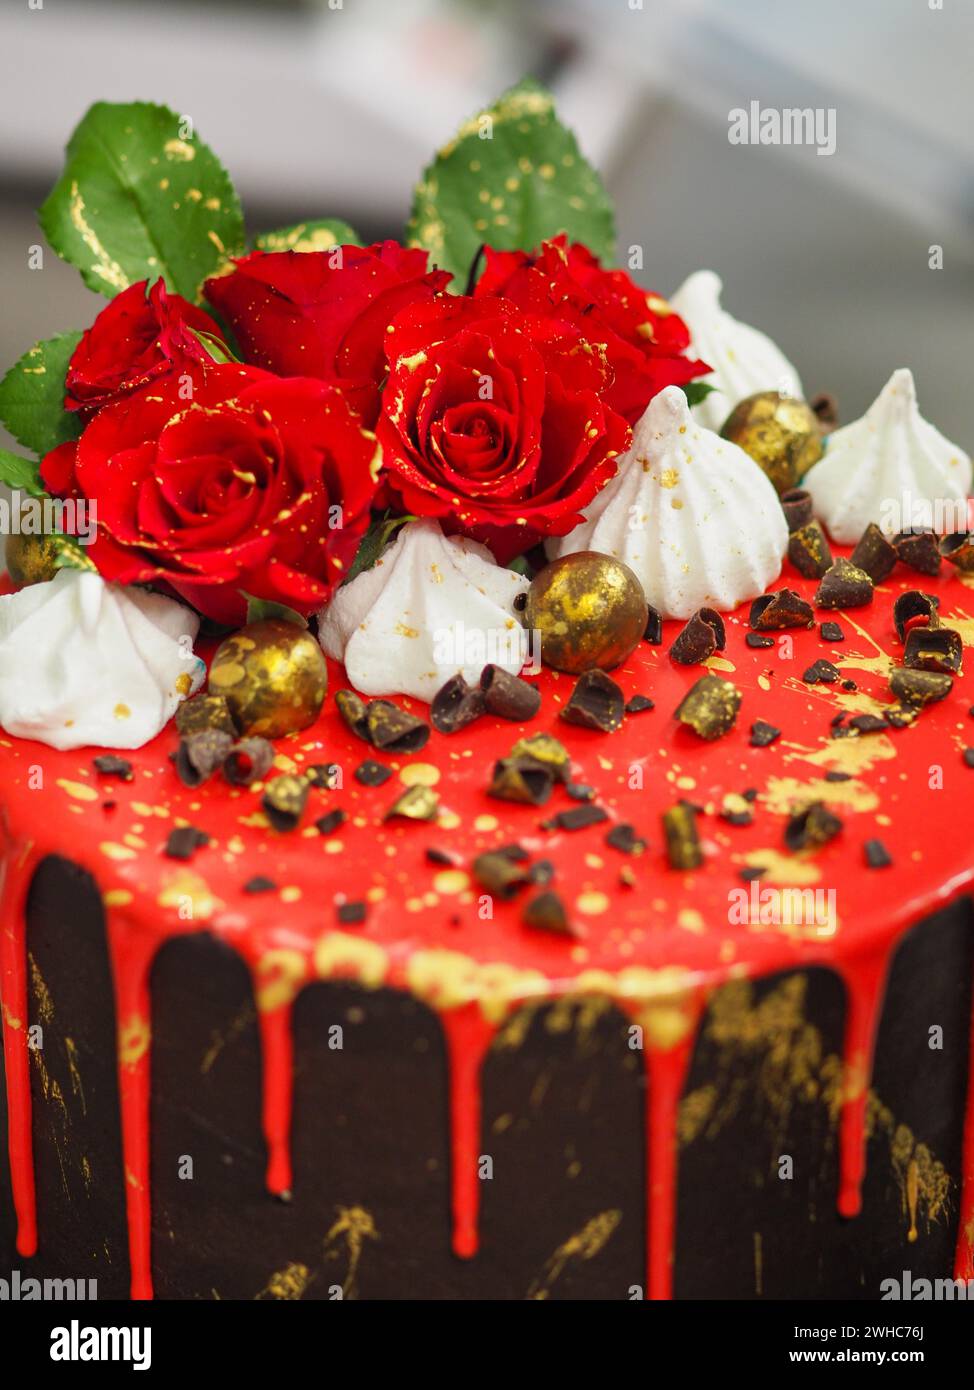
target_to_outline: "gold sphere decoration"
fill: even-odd
[[[758,463],[780,495],[797,486],[800,479],[823,454],[821,430],[817,416],[804,400],[774,391],[763,391],[750,396],[739,402],[728,417],[721,431],[722,436],[736,444]]]
[[[57,553],[54,536],[45,534],[12,534],[7,537],[5,554],[7,570],[13,582],[18,588],[51,581],[57,573]]]
[[[241,735],[273,739],[308,727],[319,715],[327,689],[327,666],[321,650],[312,633],[286,620],[274,618],[250,623],[224,640],[216,651],[209,672],[209,694],[225,697]]]
[[[649,609],[641,586],[634,572],[621,561],[597,552],[585,551],[568,554],[546,566],[535,577],[528,591],[524,611],[525,627],[540,633],[541,657],[546,664],[564,672],[577,673],[594,668],[611,669],[627,659],[645,633]]]

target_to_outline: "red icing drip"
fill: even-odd
[[[2,1004],[4,1050],[8,1117],[8,1141],[12,1192],[17,1221],[16,1249],[21,1256],[30,1257],[37,1252],[36,1202],[32,1138],[32,1115],[28,1037],[28,1006],[26,934],[26,903],[32,877],[40,856],[33,845],[27,844],[8,844],[0,869],[0,998]]]
[[[497,1029],[484,1018],[478,1004],[469,1004],[443,1012],[442,1022],[448,1062],[451,1151],[451,1173],[452,1247],[456,1255],[465,1259],[473,1257],[479,1248],[479,1165],[481,1134],[481,1066]]]
[[[962,1157],[961,1190],[959,1224],[955,1257],[955,1278],[969,1280],[974,1279],[974,1007],[972,1007],[972,1018],[969,1039],[969,1056]]]
[[[861,1209],[861,1187],[866,1167],[865,1120],[877,1029],[891,951],[887,949],[842,962],[839,968],[847,989],[847,1009],[843,1048],[843,1099],[839,1122],[839,1187],[837,1203],[839,1214],[848,1218],[857,1217]]]
[[[290,1138],[293,1084],[293,1051],[291,1029],[291,1005],[287,1005],[270,1011],[260,1011],[259,1016],[263,1069],[262,1125],[268,1152],[265,1186],[275,1196],[291,1193],[292,1185]]]
[[[646,1046],[643,1052],[646,1083],[644,1106],[645,1124],[646,1208],[647,1233],[646,1240],[647,1298],[654,1301],[671,1300],[675,1250],[676,1194],[678,1162],[677,1123],[680,1100],[694,1046],[696,1030],[693,1026],[682,1041],[668,1049]]]

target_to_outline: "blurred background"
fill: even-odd
[[[101,302],[49,252],[42,272],[27,269],[28,249],[42,240],[32,214],[60,172],[64,142],[88,105],[98,98],[159,100],[193,117],[197,131],[219,154],[238,186],[251,232],[315,216],[342,216],[369,238],[401,235],[414,181],[431,153],[463,119],[527,72],[547,83],[617,202],[619,245],[643,244],[646,268],[636,278],[669,295],[690,271],[709,265],[723,276],[725,307],[771,334],[799,368],[808,392],[833,391],[845,422],[861,413],[896,366],[914,367],[923,413],[953,439],[974,452],[971,354],[974,341],[974,91],[968,71],[974,47],[974,4],[967,0],[753,0],[287,0],[5,0],[0,9],[0,284],[0,365],[4,368],[40,336],[88,325]],[[835,107],[837,148],[829,158],[810,147],[735,146],[728,143],[728,113],[753,101],[772,107]],[[943,247],[943,270],[929,269],[930,247]]]

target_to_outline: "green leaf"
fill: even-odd
[[[408,522],[416,520],[416,516],[408,515],[391,518],[387,512],[384,516],[375,520],[363,537],[346,577],[342,582],[342,587],[352,581],[358,574],[374,565],[398,528]]]
[[[715,385],[701,381],[692,381],[683,385],[682,388],[687,398],[689,407],[695,406],[705,399],[709,394],[717,389]]]
[[[462,289],[473,258],[483,242],[495,248],[531,250],[562,231],[586,245],[607,264],[614,255],[614,222],[612,206],[598,175],[581,154],[574,135],[557,120],[551,94],[529,79],[508,90],[495,104],[465,123],[453,140],[438,153],[416,189],[408,232],[410,244],[426,248],[436,263],[454,274],[457,288]]]
[[[100,102],[91,107],[69,140],[65,171],[40,210],[40,223],[51,245],[62,258],[77,266],[89,288],[111,297],[134,282],[163,276],[168,288],[198,302],[202,282],[244,249],[244,228],[239,202],[229,177],[211,150],[185,127],[185,118],[163,106],[144,103],[119,104]]]
[[[0,448],[0,483],[6,484],[11,489],[27,493],[32,496],[41,497],[47,495],[39,477],[38,465],[35,461],[27,459],[6,450]]]
[[[245,598],[247,605],[247,623],[251,623],[276,618],[292,623],[304,629],[309,625],[306,618],[285,605],[276,602],[255,597],[241,590],[241,594]]]
[[[93,561],[89,558],[84,548],[75,538],[61,534],[52,537],[53,543],[57,553],[55,562],[58,568],[74,569],[98,573],[97,568]]]
[[[14,437],[27,448],[42,456],[60,444],[80,436],[82,423],[75,414],[65,410],[63,403],[67,366],[82,335],[76,332],[61,334],[51,339],[40,341],[15,363],[0,382],[0,419]]]
[[[214,334],[201,330],[190,328],[189,330],[206,351],[211,360],[219,364],[232,363],[240,363],[241,359],[234,354],[228,345]]]
[[[291,250],[301,252],[327,251],[338,245],[362,245],[361,240],[357,232],[347,223],[338,219],[323,219],[308,221],[256,235],[254,243],[255,248],[269,253]]]

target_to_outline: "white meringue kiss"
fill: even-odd
[[[61,750],[87,746],[135,750],[158,735],[182,699],[201,685],[206,665],[192,653],[200,618],[183,605],[158,594],[108,583],[95,573],[63,569],[50,582],[33,585],[0,599],[0,723],[9,734],[33,739]]]
[[[787,525],[774,488],[757,464],[739,447],[693,422],[682,389],[671,385],[655,397],[636,426],[631,450],[620,459],[618,472],[586,509],[586,520],[565,538],[548,543],[552,557],[586,549],[607,554],[626,562],[639,578],[647,599],[666,618],[686,618],[703,605],[726,611],[764,592],[779,573],[788,541]]]
[[[802,386],[796,369],[766,334],[732,317],[720,304],[722,281],[714,271],[702,270],[689,276],[671,298],[671,306],[685,321],[690,331],[693,353],[712,367],[713,373],[700,380],[717,388],[693,409],[695,418],[707,428],[720,431],[732,409],[743,399],[758,392],[775,390],[787,395],[802,396]]]
[[[528,637],[514,613],[513,600],[529,587],[526,578],[496,564],[487,547],[461,537],[444,537],[437,521],[419,520],[407,523],[374,565],[338,590],[319,615],[319,640],[326,654],[343,662],[351,685],[365,695],[406,694],[429,702],[449,677],[461,672],[469,682],[477,682],[484,665],[491,662],[516,675],[527,656]]]
[[[912,371],[902,368],[895,372],[863,417],[827,436],[825,456],[806,473],[801,485],[810,492],[816,514],[823,521],[831,537],[839,543],[856,543],[871,521],[890,534],[924,524],[936,530],[967,530],[963,501],[971,490],[972,468],[970,457],[920,416]],[[953,511],[958,514],[952,521],[947,514]],[[916,514],[929,510],[929,517]]]

